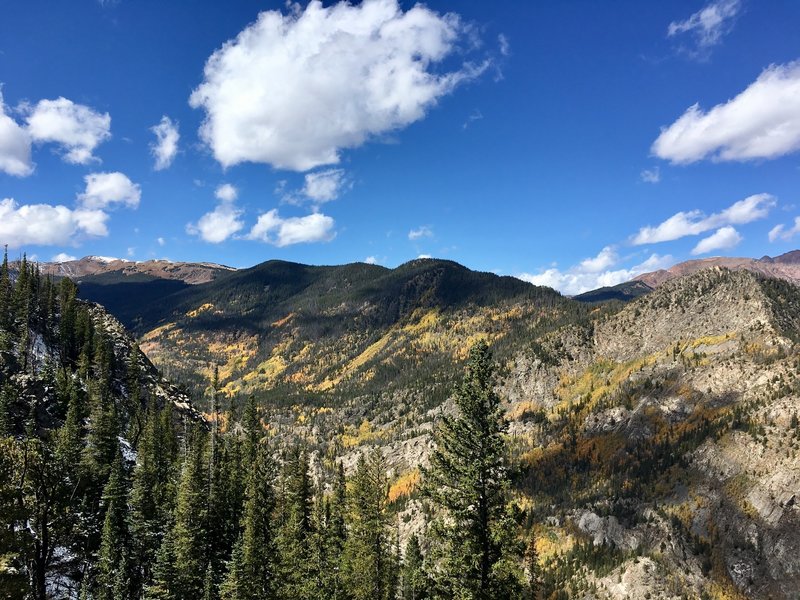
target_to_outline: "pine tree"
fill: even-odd
[[[7,245],[5,247],[2,265],[0,268],[0,351],[8,351],[10,348],[10,337],[9,332],[11,328],[12,290],[8,261],[8,256]]]
[[[207,563],[206,555],[207,543],[207,504],[206,471],[204,461],[204,435],[195,429],[184,459],[176,501],[173,537],[175,564],[175,579],[174,583],[175,597],[181,600],[195,600],[202,597]]]
[[[313,597],[314,584],[309,544],[312,531],[311,510],[311,479],[308,472],[308,461],[305,452],[296,447],[289,450],[285,459],[281,483],[282,495],[278,511],[278,521],[279,525],[276,537],[277,548],[280,559],[278,570],[278,597],[287,600],[301,600]]]
[[[141,589],[142,585],[151,578],[158,551],[167,528],[172,492],[170,488],[171,460],[168,452],[164,452],[161,418],[152,404],[148,411],[143,430],[137,450],[137,462],[133,472],[130,499],[132,514],[131,528],[136,542],[134,550],[136,558],[138,576],[134,579],[134,589]]]
[[[103,500],[105,504],[105,515],[98,561],[98,581],[96,597],[100,600],[123,600],[131,596],[131,562],[130,539],[128,521],[127,489],[122,454],[118,452],[111,469],[109,479],[103,491]]]
[[[254,461],[258,444],[263,436],[263,428],[260,420],[258,416],[255,400],[253,396],[249,396],[245,408],[243,419],[243,427],[245,434],[245,439],[243,447],[243,459],[246,464],[250,464]]]
[[[363,454],[359,457],[355,473],[352,478],[349,499],[350,513],[350,530],[345,544],[343,560],[343,578],[346,588],[355,600],[383,600],[394,597],[394,590],[390,584],[392,577],[392,558],[388,538],[389,515],[386,509],[388,488],[383,457],[379,450],[374,450],[367,459]]]
[[[506,474],[504,466],[505,443],[503,439],[504,423],[500,400],[494,390],[495,380],[491,354],[486,342],[479,342],[470,349],[464,380],[455,391],[455,403],[458,410],[456,416],[444,416],[438,426],[435,438],[437,446],[431,458],[431,467],[424,471],[423,493],[443,514],[433,522],[431,533],[436,562],[435,577],[438,595],[475,600],[519,597],[522,589],[519,576],[512,568],[519,559],[519,549],[514,537],[513,525],[506,516]]]
[[[536,548],[536,541],[535,537],[531,536],[525,552],[524,560],[525,564],[525,571],[527,582],[527,592],[526,597],[530,600],[538,600],[541,586],[540,581],[541,574],[540,570],[538,552]]]
[[[145,587],[143,595],[144,600],[177,600],[183,596],[179,595],[176,587],[177,579],[177,572],[174,540],[172,531],[168,531],[162,541],[157,554],[152,578]]]
[[[427,575],[424,570],[424,559],[417,535],[413,533],[410,537],[406,545],[405,554],[402,570],[402,596],[403,600],[424,600],[428,598],[428,584]]]
[[[267,447],[261,443],[256,450],[256,457],[248,476],[247,495],[242,526],[243,532],[235,547],[227,576],[221,588],[221,597],[226,600],[270,600],[276,597],[276,551],[272,521],[272,514],[275,507],[274,481],[275,469]]]

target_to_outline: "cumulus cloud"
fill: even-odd
[[[58,263],[68,262],[77,260],[77,257],[68,254],[63,252],[62,252],[55,255],[51,258],[51,262]]]
[[[782,224],[777,225],[770,230],[768,234],[768,238],[770,242],[774,242],[778,240],[789,241],[797,234],[800,233],[800,217],[796,217],[794,220],[794,224],[788,228]]]
[[[378,264],[378,259],[374,256],[369,256],[365,258],[363,262],[367,264],[374,265]]]
[[[162,237],[158,237],[156,241],[157,241],[158,245],[162,247],[166,244],[166,240]]]
[[[86,187],[84,192],[78,195],[79,206],[89,209],[107,209],[116,204],[123,205],[135,209],[139,204],[141,197],[141,190],[139,185],[132,182],[127,176],[120,172],[111,172],[109,173],[93,173],[85,176]]]
[[[408,234],[408,240],[415,241],[424,238],[429,238],[433,237],[433,231],[430,226],[424,225],[426,226],[420,226],[419,228],[410,230]]]
[[[241,217],[244,211],[235,206],[234,201],[236,196],[234,187],[230,186],[234,191],[233,197],[229,200],[222,198],[220,203],[212,211],[205,214],[195,223],[189,223],[186,227],[187,233],[198,236],[206,242],[217,244],[226,240],[241,230],[245,224]],[[220,186],[217,191],[217,197],[220,198],[219,190],[226,186]],[[226,195],[224,190],[222,196]]]
[[[262,11],[254,22],[212,54],[205,65],[203,82],[191,93],[190,105],[207,113],[199,134],[225,168],[243,162],[255,162],[298,171],[339,162],[341,149],[358,147],[371,138],[397,130],[423,118],[434,104],[464,81],[477,77],[489,64],[465,64],[455,71],[439,73],[433,68],[453,53],[460,41],[465,38],[469,28],[454,14],[439,14],[419,4],[404,13],[397,0],[368,0],[356,5],[344,1],[328,7],[314,0],[304,10],[296,9],[286,16],[278,11]]]
[[[320,213],[315,213],[302,217],[281,218],[276,208],[260,216],[248,235],[247,239],[256,240],[272,244],[278,247],[282,247],[299,243],[325,242],[330,241],[335,237],[334,224],[334,219]]]
[[[660,183],[660,170],[658,166],[651,169],[645,169],[640,172],[640,177],[643,182],[650,183]]]
[[[749,196],[737,202],[720,212],[707,216],[702,211],[696,210],[677,213],[655,227],[649,226],[643,227],[632,239],[633,245],[639,245],[671,241],[687,236],[698,235],[710,230],[728,225],[739,225],[765,218],[776,202],[774,196],[764,193]]]
[[[610,269],[618,264],[618,259],[612,247],[606,247],[595,257],[585,259],[575,266],[565,271],[553,267],[536,274],[523,273],[516,276],[535,285],[550,287],[568,295],[576,295],[602,287],[613,286],[628,281],[641,274],[670,267],[675,262],[672,256],[653,254],[643,262],[628,268]]]
[[[709,157],[715,161],[744,161],[760,159],[771,159],[797,151],[800,147],[800,60],[784,65],[773,65],[764,70],[754,83],[734,98],[705,112],[696,104],[687,109],[685,113],[670,126],[663,129],[650,150],[657,156],[677,164],[689,164]]]
[[[606,246],[599,252],[597,256],[585,259],[580,263],[579,267],[582,272],[591,273],[596,273],[601,272],[616,264],[618,261],[618,257],[614,248],[610,246]]]
[[[349,185],[343,169],[330,169],[306,174],[304,178],[304,186],[301,193],[315,203],[319,204],[337,199],[341,193],[343,189]]]
[[[692,255],[696,255],[705,254],[717,250],[727,250],[735,247],[743,240],[742,236],[738,233],[734,227],[728,226],[719,229],[711,235],[701,240],[691,251]]]
[[[235,201],[238,197],[238,191],[236,187],[228,183],[226,183],[221,185],[216,188],[215,193],[216,198],[225,202],[231,202]]]
[[[2,93],[0,93],[0,170],[10,175],[21,177],[28,176],[33,172],[34,168],[31,158],[31,138],[27,131],[6,113]]]
[[[101,143],[110,138],[110,127],[111,119],[108,113],[101,114],[86,106],[78,104],[60,96],[57,100],[41,100],[34,106],[25,105],[21,108],[26,115],[27,130],[34,142],[45,143],[51,142],[61,145],[64,151],[63,157],[66,162],[77,164],[86,164],[98,160],[93,154],[94,149]]]
[[[100,237],[108,235],[107,224],[108,216],[104,211],[81,208],[73,210],[61,205],[54,206],[46,204],[20,205],[12,198],[0,199],[0,240],[13,248],[29,245],[61,245],[76,244],[84,237]]]
[[[667,36],[672,38],[687,35],[693,37],[694,47],[683,46],[682,49],[694,57],[702,59],[707,57],[710,49],[720,43],[723,36],[731,30],[734,21],[741,9],[741,0],[714,0],[699,11],[682,21],[671,22],[668,27]]]
[[[168,168],[172,163],[178,151],[178,144],[180,137],[178,129],[178,123],[172,121],[168,116],[162,116],[161,121],[149,130],[156,135],[156,141],[150,145],[151,152],[155,159],[154,170],[162,170]]]

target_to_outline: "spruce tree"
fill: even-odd
[[[130,539],[128,521],[127,489],[122,454],[118,452],[111,469],[109,478],[103,492],[103,499],[105,506],[105,516],[99,553],[97,587],[96,597],[100,600],[123,600],[131,596],[131,576],[132,558],[130,550]]]
[[[394,597],[394,590],[391,584],[393,574],[391,569],[393,559],[388,539],[389,514],[386,509],[388,488],[383,457],[379,450],[374,450],[367,459],[363,453],[359,458],[355,472],[352,478],[349,499],[350,530],[345,544],[343,560],[343,578],[347,590],[354,600],[385,600]]]
[[[412,534],[409,539],[406,545],[402,571],[402,596],[403,600],[426,600],[428,597],[428,580],[427,575],[424,569],[424,558],[418,538],[416,534]]]
[[[281,484],[282,494],[278,511],[278,528],[276,536],[277,547],[280,558],[278,570],[278,597],[287,600],[301,600],[313,597],[314,584],[309,543],[312,531],[311,507],[312,497],[311,479],[308,470],[308,462],[306,453],[298,447],[288,450],[284,463]]]
[[[274,483],[275,471],[273,462],[265,445],[261,444],[257,447],[255,460],[251,465],[248,481],[241,536],[235,547],[227,576],[221,588],[221,597],[226,600],[270,600],[276,597],[277,588],[276,573],[276,549],[272,521],[275,504]]]
[[[486,342],[479,342],[470,349],[464,380],[456,389],[454,396],[457,414],[444,416],[438,425],[435,436],[436,446],[429,469],[423,470],[423,494],[439,509],[440,515],[432,524],[431,535],[436,567],[434,572],[438,596],[478,600],[519,597],[522,589],[519,575],[513,567],[521,557],[514,533],[514,526],[506,516],[507,478],[504,465],[505,443],[503,438],[504,422],[499,396],[495,393],[495,368]]]
[[[132,512],[131,528],[135,539],[135,552],[138,575],[134,582],[134,588],[138,589],[151,578],[158,550],[167,528],[167,518],[170,506],[169,476],[171,471],[168,464],[169,458],[165,454],[161,444],[161,424],[159,414],[151,404],[148,411],[143,430],[137,450],[137,462],[133,472],[130,500]]]
[[[202,432],[195,429],[184,459],[176,501],[173,537],[175,564],[175,579],[173,583],[176,597],[180,600],[195,600],[202,597],[207,566],[206,552],[207,548],[207,484],[204,456],[204,441]]]
[[[177,584],[177,573],[176,558],[174,540],[172,531],[168,531],[162,541],[157,554],[152,577],[145,587],[143,595],[143,600],[177,600],[184,597],[178,593]]]

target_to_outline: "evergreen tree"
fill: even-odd
[[[197,428],[193,433],[184,459],[176,501],[173,537],[175,564],[175,579],[173,583],[176,599],[181,600],[195,600],[202,597],[205,577],[208,562],[206,557],[207,543],[206,535],[207,527],[207,502],[206,471],[204,461],[204,436]]]
[[[402,596],[403,600],[424,600],[428,598],[428,580],[424,568],[424,559],[418,537],[415,534],[410,536],[406,546],[402,570]]]
[[[171,463],[169,453],[164,451],[163,444],[162,423],[159,414],[152,404],[148,411],[143,430],[137,450],[137,462],[133,472],[130,500],[132,512],[131,528],[136,542],[134,550],[137,567],[137,576],[134,580],[134,589],[138,589],[151,578],[157,554],[168,525],[172,491],[170,487]]]
[[[315,584],[313,580],[310,548],[309,544],[312,531],[311,508],[312,495],[307,456],[298,446],[289,450],[285,459],[281,482],[282,494],[278,511],[278,521],[279,525],[276,537],[277,548],[280,559],[278,570],[278,597],[287,600],[301,600],[312,597]]]
[[[359,458],[351,483],[351,489],[349,497],[350,513],[350,528],[344,549],[343,564],[343,577],[346,588],[354,600],[383,600],[394,597],[395,591],[391,585],[393,574],[391,568],[393,559],[388,540],[389,515],[386,509],[388,487],[384,460],[379,450],[374,450],[367,459],[363,453]]]
[[[97,592],[96,597],[100,600],[123,600],[131,597],[131,562],[130,541],[128,521],[127,489],[122,455],[119,451],[111,468],[111,472],[103,493],[103,500],[105,504],[105,515],[98,560]]]
[[[536,547],[536,540],[534,536],[531,536],[525,552],[524,560],[525,564],[525,571],[527,582],[527,593],[526,595],[529,600],[538,600],[541,586],[540,579],[541,574],[540,570],[538,553]]]
[[[152,578],[145,587],[143,595],[144,600],[177,600],[186,596],[180,595],[176,586],[178,570],[176,564],[175,546],[172,531],[168,531],[163,539],[158,551],[154,567]]]
[[[243,529],[242,535],[235,546],[227,577],[221,587],[221,596],[226,600],[270,600],[276,597],[276,552],[272,521],[272,514],[275,507],[274,482],[274,466],[267,447],[262,444],[256,449],[256,459],[252,464],[248,479],[247,494],[242,525]]]
[[[494,390],[495,380],[491,354],[486,342],[479,342],[470,349],[464,380],[455,391],[456,416],[443,416],[437,428],[435,439],[437,446],[431,458],[431,467],[424,471],[423,494],[443,512],[430,529],[436,567],[434,571],[437,595],[444,597],[483,600],[520,597],[522,588],[519,575],[512,567],[520,558],[512,524],[506,514],[507,478],[504,466],[505,443],[503,439],[504,423],[500,400]]]
[[[263,436],[263,428],[260,420],[258,416],[255,400],[253,396],[249,396],[247,401],[243,417],[243,427],[245,434],[245,439],[243,447],[243,459],[246,464],[250,464],[254,461],[258,444]]]

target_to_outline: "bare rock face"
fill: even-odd
[[[800,588],[800,351],[800,288],[747,271],[715,267],[665,282],[651,294],[636,299],[617,312],[595,320],[586,339],[560,331],[539,342],[542,347],[562,349],[556,361],[546,362],[521,353],[505,381],[515,443],[527,438],[532,471],[575,463],[583,489],[571,486],[567,504],[550,503],[549,527],[592,544],[599,556],[616,554],[618,565],[610,571],[578,571],[569,582],[572,598],[657,598],[712,597],[794,598]],[[625,485],[638,485],[626,478],[618,488],[606,485],[615,472],[603,466],[609,462],[623,466],[648,459],[652,453],[669,456],[670,471],[652,472],[659,465],[634,473],[650,482],[634,494],[625,494]],[[513,418],[538,409],[545,419],[534,426]],[[794,255],[768,264],[796,266]]]
[[[678,341],[703,343],[704,339],[757,330],[773,334],[769,311],[769,303],[756,279],[748,273],[735,272],[714,268],[684,279],[664,284],[658,294],[650,295],[628,306],[617,315],[597,327],[595,331],[596,348],[601,355],[622,361],[646,354],[667,350]]]

